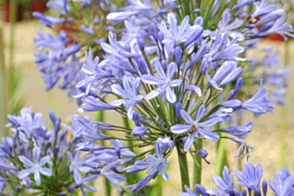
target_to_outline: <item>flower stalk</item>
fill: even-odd
[[[189,187],[190,187],[189,176],[189,171],[187,159],[187,154],[185,153],[180,145],[181,144],[176,144],[179,165],[181,178],[181,183],[182,191],[185,191],[185,185]]]

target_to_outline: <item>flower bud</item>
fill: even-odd
[[[56,157],[59,151],[59,147],[54,147],[54,154]]]
[[[148,74],[148,69],[146,64],[144,60],[140,59],[138,61],[138,67],[141,73],[144,74]]]
[[[266,195],[267,191],[267,186],[268,186],[266,181],[265,179],[262,183],[263,196],[264,195]]]
[[[158,40],[162,45],[162,41],[164,40],[164,33],[163,32],[159,32],[158,35]]]
[[[158,35],[157,26],[153,23],[151,23],[150,27],[152,35],[156,42],[158,41]]]
[[[46,151],[51,147],[51,142],[46,142],[45,145],[45,150],[46,148],[45,152]]]
[[[237,94],[242,86],[243,84],[243,79],[241,76],[237,81],[235,86],[234,93],[235,94]]]
[[[176,47],[175,52],[175,62],[178,67],[181,65],[182,51],[180,47]]]
[[[198,150],[197,149],[197,154],[198,152],[199,157],[203,158],[207,157],[208,153],[206,150],[202,149]]]
[[[64,158],[63,154],[62,156],[59,157],[58,164],[61,164],[63,162]]]
[[[145,46],[145,42],[144,41],[140,35],[138,35],[137,38],[137,43],[140,50],[143,51]]]
[[[180,120],[181,118],[181,112],[180,112],[182,108],[182,104],[180,103],[176,103],[175,106],[176,112],[176,116],[177,120]]]
[[[115,149],[116,154],[120,160],[121,152],[120,154],[120,149],[118,148]]]
[[[167,67],[167,63],[166,60],[163,60],[161,64],[164,71],[166,71]]]
[[[138,113],[134,112],[133,115],[133,119],[136,126],[141,126],[140,119],[140,117]]]
[[[124,50],[130,52],[131,50],[131,48],[129,44],[125,44],[124,46]]]
[[[247,191],[244,189],[243,188],[242,195],[242,196],[246,196],[247,195]]]

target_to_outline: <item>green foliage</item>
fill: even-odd
[[[18,69],[12,66],[10,66],[7,71],[8,77],[7,76],[7,81],[8,107],[8,113],[11,114],[17,114],[20,110],[20,109],[24,107],[25,103],[25,100],[23,94],[22,96],[18,96],[17,92],[22,78],[22,72]]]

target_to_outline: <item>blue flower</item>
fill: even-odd
[[[156,145],[159,150],[160,148],[160,152],[162,152],[166,150],[167,149],[172,148],[174,147],[174,143],[173,139],[172,141],[170,137],[166,137],[164,138],[158,137]]]
[[[95,160],[95,156],[92,154],[87,155],[87,156],[80,160],[79,161],[82,152],[78,150],[73,158],[72,154],[69,152],[67,152],[67,156],[70,162],[70,172],[73,172],[75,182],[78,184],[81,184],[82,182],[82,178],[80,172],[88,172],[92,170],[92,168],[90,167],[84,166]]]
[[[293,32],[293,27],[289,24],[284,24],[285,18],[286,20],[286,15],[279,17],[274,23],[273,23],[265,30],[261,29],[260,31],[253,35],[253,36],[258,37],[264,37],[271,34],[277,33],[283,36],[286,41],[287,39],[288,38],[284,35],[287,35],[291,37],[293,37],[294,35],[289,32]],[[271,15],[272,13],[268,14]]]
[[[107,20],[111,21],[112,22],[120,22],[128,18],[141,12],[148,11],[151,9],[151,1],[149,0],[145,0],[145,2],[143,3],[139,0],[128,0],[129,5],[120,9],[122,11],[120,12],[113,12],[107,15]]]
[[[98,64],[99,62],[99,58],[97,57],[93,60],[91,47],[89,51],[89,55],[86,54],[88,54],[87,51],[85,53],[86,62],[83,65],[80,71],[82,78],[76,85],[77,88],[81,87],[85,85],[87,90],[86,90],[85,94],[88,95],[93,84],[94,85],[103,85],[103,79],[107,79],[112,77],[112,73],[111,72],[107,70],[103,70]]]
[[[41,23],[45,26],[47,26],[51,28],[53,24],[59,24],[72,21],[72,18],[65,19],[63,18],[56,18],[48,16],[46,16],[43,14],[39,12],[33,12],[33,14],[32,14],[34,18],[39,19]]]
[[[85,98],[86,103],[83,104],[81,109],[80,107],[77,111],[82,113],[87,111],[96,111],[111,110],[116,109],[116,106],[114,106],[110,104],[103,102],[98,98],[95,98],[91,96]]]
[[[127,186],[126,189],[126,190],[131,189],[130,193],[133,194],[137,192],[146,186],[146,185],[150,180],[156,176],[155,172],[154,174],[149,175],[140,180],[138,183],[131,185]]]
[[[182,21],[181,25],[178,28],[177,24],[177,20],[176,16],[172,13],[169,13],[167,17],[167,21],[169,25],[169,29],[164,25],[159,25],[158,27],[164,34],[164,38],[163,43],[167,45],[169,45],[169,47],[174,48],[184,42],[184,48],[188,46],[194,41],[201,35],[203,31],[203,27],[199,26],[200,25],[195,25],[191,27],[189,24],[189,16],[186,16]]]
[[[52,8],[56,10],[62,8],[62,11],[60,13],[61,16],[66,14],[68,10],[69,12],[70,10],[70,6],[68,4],[68,0],[52,0],[54,1],[50,1],[46,4],[48,8],[49,7],[54,7]]]
[[[239,77],[242,73],[242,69],[241,67],[237,67],[237,63],[233,61],[226,61],[217,71],[212,79],[206,70],[206,77],[208,80],[209,84],[219,90],[224,90],[217,85],[217,84],[220,80],[220,86],[223,86],[231,82]]]
[[[199,72],[200,75],[204,74],[205,72],[211,68],[213,68],[214,63],[220,60],[239,61],[244,59],[234,56],[237,54],[241,54],[244,50],[245,49],[238,44],[236,44],[238,38],[234,38],[234,39],[230,41],[228,37],[224,32],[224,34],[220,34],[218,29],[215,34],[215,40],[210,48],[209,53],[205,54],[202,61]],[[212,43],[211,41],[210,44]]]
[[[26,177],[31,174],[34,174],[34,178],[37,185],[40,185],[41,183],[41,178],[40,173],[46,176],[52,176],[52,170],[48,168],[42,167],[43,166],[50,160],[50,156],[46,156],[40,159],[41,152],[40,148],[36,147],[34,147],[33,152],[33,158],[34,162],[23,156],[19,156],[19,160],[28,168],[19,172],[18,176],[20,179],[24,179]]]
[[[273,191],[275,196],[293,196],[294,192],[294,187],[293,189],[294,181],[294,176],[290,176],[283,180],[279,174],[277,172],[274,177],[274,182],[270,181],[269,180],[269,185],[272,190]]]
[[[265,66],[272,67],[272,68],[276,68],[280,65],[279,54],[278,50],[277,49],[273,51],[270,51],[270,50],[266,52],[266,54],[262,60],[261,64]]]
[[[237,4],[233,7],[233,10],[235,10],[245,7],[243,6],[248,6],[253,4],[254,0],[238,0]]]
[[[136,127],[133,128],[132,132],[132,136],[139,137],[144,137],[144,133],[148,130],[148,127],[146,127],[142,126],[141,121],[140,123],[141,119],[141,118],[138,113],[134,112],[133,115],[133,119],[135,123]]]
[[[150,175],[157,174],[158,171],[162,176],[165,181],[169,181],[169,177],[164,168],[164,167],[168,167],[169,162],[163,157],[162,156],[161,151],[159,146],[155,146],[156,156],[156,157],[150,154],[146,155],[146,157],[145,157],[147,161],[139,160],[135,162],[136,163],[122,170],[126,172],[127,173],[136,173],[140,171],[142,171],[148,168],[149,168],[146,173]]]
[[[127,114],[129,119],[132,119],[133,117],[133,108],[134,108],[136,104],[141,104],[143,103],[142,99],[145,97],[142,95],[137,95],[137,90],[139,90],[140,86],[140,78],[136,78],[132,83],[132,86],[130,86],[128,77],[126,76],[124,76],[123,81],[123,89],[120,85],[116,84],[112,85],[111,88],[113,93],[125,99],[121,99],[114,101],[113,101],[109,104],[113,105],[118,106],[122,104],[126,105],[125,106],[128,110]]]
[[[257,115],[261,115],[262,116],[269,112],[273,113],[274,105],[269,101],[268,96],[266,93],[266,91],[265,87],[262,87],[262,80],[261,80],[259,89],[254,95],[254,96],[242,104],[242,109],[244,109],[254,113]]]
[[[158,74],[160,78],[150,75],[143,75],[141,79],[145,83],[151,85],[156,85],[160,86],[156,89],[152,91],[147,95],[146,95],[145,99],[149,100],[165,92],[167,100],[171,103],[177,102],[176,101],[176,96],[175,92],[170,88],[179,86],[182,82],[182,80],[181,79],[177,79],[173,80],[173,77],[177,69],[177,67],[175,63],[171,63],[167,69],[167,70],[166,74],[164,70],[158,61],[155,65],[156,66],[157,74]]]
[[[225,128],[219,129],[223,132],[225,132],[235,136],[242,137],[240,138],[245,139],[252,130],[252,129],[254,125],[254,123],[250,120],[249,120],[242,126],[232,126]]]
[[[222,172],[222,174],[223,180],[220,176],[216,175],[213,175],[213,180],[216,185],[219,189],[212,189],[207,191],[207,193],[214,195],[236,195],[240,192],[234,188],[233,183],[233,173],[230,174],[229,171],[229,169],[225,166]],[[233,192],[235,194],[230,194]]]
[[[90,120],[79,115],[77,119],[80,126],[82,128],[81,133],[83,139],[89,142],[93,142],[99,140],[104,140],[108,139],[108,137],[100,132],[99,130],[101,127]]]
[[[181,113],[182,117],[187,124],[181,124],[175,125],[171,127],[171,132],[173,133],[180,134],[185,133],[189,131],[192,131],[189,135],[184,145],[184,150],[185,152],[189,150],[192,145],[194,141],[194,137],[198,139],[201,135],[202,136],[207,139],[213,141],[218,141],[219,139],[219,135],[213,132],[207,131],[202,128],[209,127],[210,127],[214,125],[220,121],[218,118],[215,118],[209,119],[203,122],[199,122],[202,118],[205,112],[205,107],[203,104],[199,109],[198,111],[196,120],[193,120],[189,114],[185,111],[181,109]]]
[[[223,13],[222,18],[222,20],[218,23],[218,27],[221,32],[225,32],[226,33],[232,38],[238,38],[238,41],[243,41],[245,37],[244,38],[244,34],[241,33],[233,30],[240,28],[243,23],[243,20],[237,19],[234,20],[236,21],[229,23],[231,20],[231,10],[227,8]],[[212,35],[211,35],[212,37],[214,36]]]
[[[270,4],[268,5],[269,0],[262,0],[259,2],[254,2],[254,11],[252,15],[251,16],[252,20],[253,19],[257,17],[263,16],[272,12],[276,10],[277,8],[278,10],[278,6],[274,4]]]
[[[235,172],[236,175],[240,181],[237,182],[239,185],[247,187],[249,189],[253,190],[255,195],[261,196],[260,184],[263,173],[262,166],[259,162],[255,168],[254,167],[251,163],[245,162],[243,166],[243,172],[240,172],[242,171],[236,169]]]

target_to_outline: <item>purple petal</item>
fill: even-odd
[[[168,68],[167,71],[167,77],[168,79],[172,79],[173,76],[177,69],[177,67],[175,63],[171,63]]]
[[[198,128],[199,133],[205,138],[211,141],[218,141],[220,137],[217,133],[212,132],[204,130],[205,129]]]
[[[18,178],[23,179],[32,173],[32,169],[31,168],[29,169],[25,169],[19,172],[18,177]]]
[[[39,160],[41,152],[40,153],[40,148],[36,147],[33,149],[33,158],[35,163],[39,163]]]
[[[71,163],[72,161],[73,163],[73,157],[71,153],[69,152],[67,152],[67,156]]]
[[[156,61],[155,65],[157,72],[158,76],[162,79],[166,80],[167,78],[165,73],[163,69],[161,64],[157,61]]]
[[[39,172],[40,170],[40,174],[41,173],[46,176],[52,176],[52,170],[51,170],[48,168],[42,168],[44,167],[40,168]]]
[[[39,171],[36,171],[34,174],[34,178],[37,185],[40,185],[41,184],[41,180]]]
[[[74,179],[75,181],[78,185],[82,183],[82,179],[80,174],[78,170],[76,169],[73,170],[74,175]]]
[[[179,86],[182,82],[182,80],[180,79],[176,79],[171,81],[171,86],[174,87]]]
[[[185,122],[189,124],[193,124],[193,119],[191,117],[186,111],[182,110],[181,111],[181,115]]]
[[[209,119],[206,121],[199,123],[197,124],[201,127],[210,127],[220,122],[221,119],[217,118],[213,118]]]
[[[146,95],[145,99],[148,100],[153,99],[154,98],[160,94],[158,90],[153,90],[155,91],[152,91],[148,94]]]
[[[40,161],[39,165],[42,166],[47,163],[50,159],[50,156],[47,156],[43,157]]]
[[[176,95],[174,91],[173,92],[170,86],[168,88],[167,86],[166,93],[166,97],[169,102],[172,103],[176,102]]]
[[[196,122],[199,122],[203,116],[205,112],[205,105],[201,105],[198,111],[197,115]]]
[[[164,180],[167,181],[169,180],[169,177],[165,170],[163,165],[161,165],[160,169],[160,173],[161,173]]]
[[[189,135],[185,142],[184,147],[184,151],[187,152],[191,147],[194,142],[194,135],[193,134],[189,134]]]
[[[189,131],[191,129],[192,125],[187,125],[177,124],[179,125],[175,125],[171,127],[171,132],[173,133],[180,134],[185,133]]]
[[[165,84],[165,80],[164,80],[160,78],[154,77],[156,76],[148,75],[143,75],[141,78],[144,83],[152,85],[161,85]]]
[[[20,161],[24,163],[25,165],[30,167],[34,167],[34,163],[25,157],[23,156],[19,156]]]
[[[144,137],[144,133],[148,130],[148,127],[135,127],[132,131],[132,136],[139,137]]]

